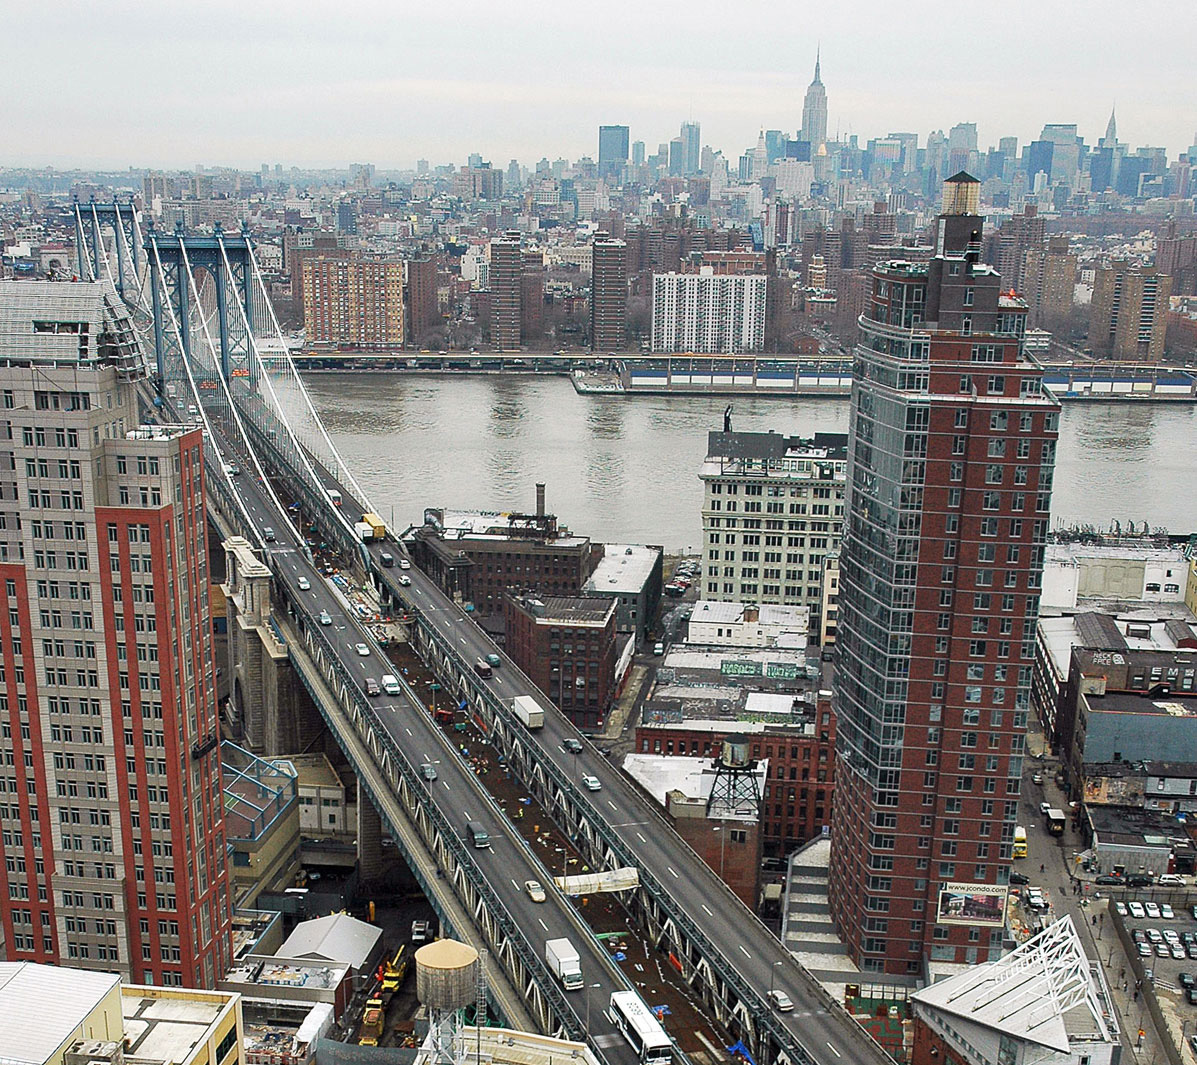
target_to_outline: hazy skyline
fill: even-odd
[[[651,153],[689,117],[702,123],[702,139],[734,161],[765,127],[795,132],[819,43],[829,102],[829,135],[856,133],[863,141],[893,131],[928,132],[975,120],[981,150],[1012,134],[1024,145],[1048,122],[1076,122],[1087,144],[1096,143],[1116,102],[1120,141],[1166,147],[1171,159],[1197,139],[1189,53],[1197,34],[1197,6],[1150,0],[1131,6],[1112,0],[964,6],[913,4],[899,11],[875,0],[818,9],[745,0],[737,5],[715,2],[573,5],[514,0],[502,5],[438,5],[359,0],[346,3],[212,0],[202,5],[151,4],[121,0],[98,4],[36,4],[20,0],[4,17],[7,62],[0,74],[0,166],[191,168],[198,164],[256,169],[262,162],[319,167],[371,161],[380,169],[410,168],[418,158],[461,164],[473,150],[501,168],[513,157],[529,167],[541,158],[596,156],[598,124],[626,124]]]

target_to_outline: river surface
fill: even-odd
[[[532,511],[535,504],[535,482],[546,482],[548,510],[570,529],[595,540],[661,544],[670,549],[701,547],[702,485],[697,475],[706,453],[706,432],[720,428],[728,396],[581,396],[564,376],[418,376],[363,372],[305,374],[312,398],[340,452],[383,517],[400,529],[423,520],[424,507]],[[1197,405],[1108,403],[1064,403],[1052,510],[1054,523],[1108,526],[1112,520],[1165,527],[1174,534],[1197,531]],[[817,431],[847,432],[848,400],[732,397],[734,429],[809,436]]]

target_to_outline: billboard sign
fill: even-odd
[[[939,896],[937,922],[943,924],[981,925],[995,927],[1004,927],[1008,890],[1006,886],[950,882],[942,885]]]
[[[721,660],[720,667],[721,674],[725,676],[761,676],[763,671],[762,663],[758,661],[726,660]]]

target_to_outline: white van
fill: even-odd
[[[382,676],[380,682],[383,691],[389,695],[397,695],[401,694],[401,689],[397,678],[393,675],[388,674]]]

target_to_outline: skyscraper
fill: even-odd
[[[1041,389],[1041,368],[1021,354],[1026,303],[1006,292],[997,272],[978,261],[983,218],[973,213],[944,213],[939,220],[935,257],[928,263],[883,262],[872,269],[872,292],[856,347],[850,428],[849,494],[841,557],[836,683],[838,760],[829,889],[832,917],[862,971],[925,975],[934,962],[970,964],[998,958],[1001,951],[1011,848],[1018,809],[1040,587],[1058,429],[1058,404]],[[976,200],[970,189],[944,190],[947,209]],[[957,175],[956,185],[977,184],[966,175]]]
[[[509,231],[502,237],[490,241],[490,286],[492,294],[491,319],[491,338],[493,346],[500,350],[519,350],[521,343],[521,322],[523,261],[519,231]]]
[[[682,142],[682,174],[689,175],[698,173],[701,168],[701,140],[700,123],[694,122],[682,122],[680,129],[680,138]]]
[[[629,127],[621,125],[604,125],[599,127],[598,164],[598,173],[600,178],[610,181],[618,181],[628,160],[629,146]]]
[[[802,114],[802,139],[810,143],[813,155],[819,146],[826,143],[828,117],[827,98],[820,74],[820,56],[817,51],[814,77],[808,88],[805,96]]]
[[[612,238],[608,233],[601,231],[595,237],[592,246],[592,267],[590,308],[591,350],[603,352],[619,352],[626,346],[627,287],[627,247],[625,241]]]
[[[4,958],[110,970],[135,983],[212,987],[231,959],[229,896],[207,559],[202,431],[197,427],[140,428],[138,382],[145,376],[136,341],[110,282],[61,284],[0,281],[0,384],[10,484],[0,505],[0,636],[5,650],[0,682],[0,853]]]
[[[430,332],[444,326],[438,305],[437,282],[437,265],[435,260],[428,256],[407,261],[405,265],[406,303],[409,310],[407,336],[417,344]]]

